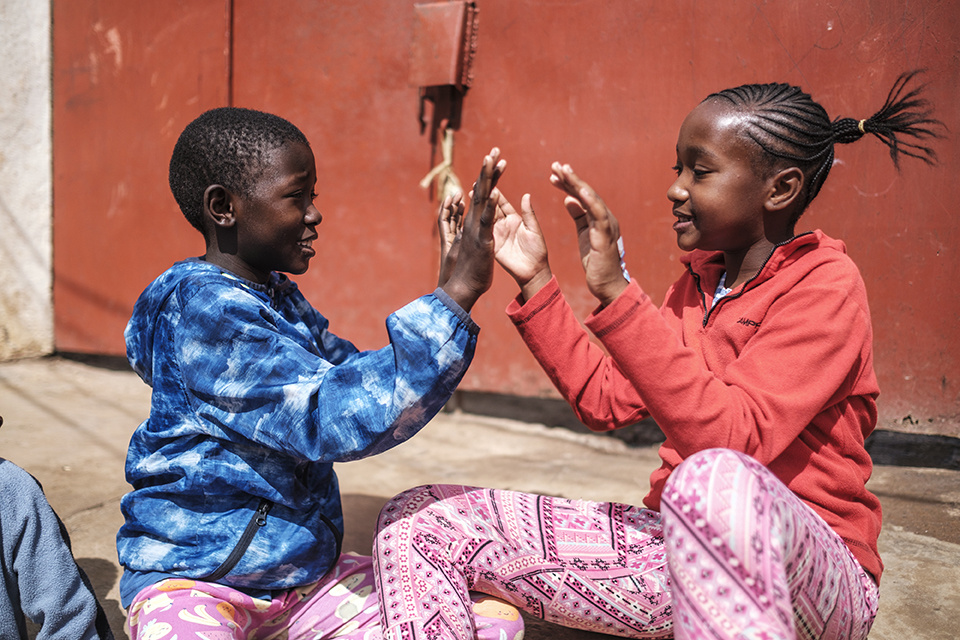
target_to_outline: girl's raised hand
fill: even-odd
[[[446,269],[450,276],[439,286],[468,313],[476,301],[492,285],[494,254],[494,244],[493,231],[499,197],[495,187],[506,166],[506,162],[500,159],[500,150],[494,147],[484,159],[480,174],[470,194],[470,204],[460,223],[456,224],[456,208],[451,201],[446,208],[442,205],[439,217],[441,232],[441,252],[444,253],[444,244],[450,236],[451,226],[459,227],[459,233],[453,232],[453,240],[442,257],[442,271]]]
[[[588,288],[604,307],[609,304],[626,288],[628,282],[623,272],[618,244],[620,235],[618,222],[599,196],[590,186],[576,175],[570,166],[554,162],[549,182],[567,194],[563,203],[576,224],[580,254]]]
[[[519,214],[501,193],[498,201],[499,213],[494,227],[495,255],[496,261],[515,279],[521,290],[521,298],[526,302],[552,278],[548,260],[546,243],[531,205],[531,198],[529,194],[522,195],[521,210]]]

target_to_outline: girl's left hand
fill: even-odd
[[[580,254],[588,288],[604,307],[613,302],[626,287],[628,282],[624,275],[618,243],[620,235],[618,222],[597,193],[585,182],[576,175],[570,166],[554,162],[549,182],[567,194],[563,203],[576,224]]]

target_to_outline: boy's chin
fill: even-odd
[[[290,268],[280,270],[287,274],[294,275],[302,275],[308,271],[309,267],[309,262],[301,265],[295,265],[288,267]]]

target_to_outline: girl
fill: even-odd
[[[818,231],[794,234],[795,223],[824,184],[834,158],[834,146],[872,134],[886,144],[896,165],[901,154],[933,162],[936,154],[922,142],[938,135],[920,88],[906,89],[914,74],[899,77],[882,109],[868,119],[830,119],[824,109],[798,88],[780,84],[742,86],[711,95],[687,116],[678,134],[676,180],[668,191],[686,272],[669,290],[659,311],[622,267],[617,221],[600,198],[568,165],[554,164],[550,182],[566,194],[565,205],[576,224],[587,286],[601,304],[585,322],[609,355],[590,342],[552,277],[543,238],[526,194],[519,214],[501,197],[502,216],[496,224],[497,260],[518,282],[520,294],[507,311],[531,351],[584,423],[600,432],[653,416],[666,436],[643,508],[455,486],[419,487],[398,496],[382,511],[375,551],[384,628],[388,637],[471,637],[468,590],[490,593],[549,621],[583,629],[640,638],[865,638],[875,616],[882,565],[876,546],[881,523],[880,502],[864,487],[873,467],[862,443],[876,425],[877,384],[872,365],[872,331],[864,284],[842,243]]]

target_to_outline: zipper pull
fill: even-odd
[[[257,516],[256,521],[257,525],[261,527],[265,526],[267,519],[267,515],[270,510],[271,503],[267,502],[262,502],[259,506],[257,510]]]

